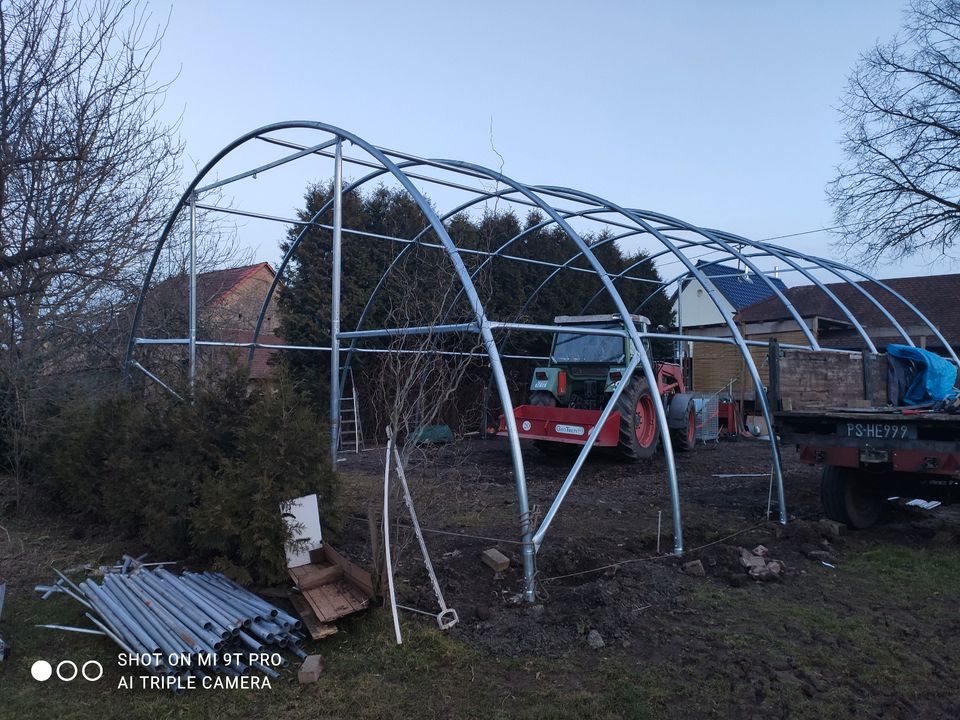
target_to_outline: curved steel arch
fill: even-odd
[[[745,256],[730,245],[715,235],[711,235],[709,231],[694,226],[671,218],[672,223],[676,228],[701,235],[718,244],[730,255],[739,259],[756,274],[761,278],[773,293],[781,302],[794,319],[814,348],[819,348],[816,338],[807,329],[799,313],[771,279]],[[678,248],[671,244],[665,247],[679,258],[680,253]],[[659,237],[661,233],[658,229],[654,234]]]
[[[623,323],[635,348],[634,360],[625,370],[623,376],[581,452],[534,535],[534,543],[539,547],[550,524],[572,484],[619,395],[627,385],[638,358],[650,389],[657,387],[656,375],[636,328],[631,322]],[[607,290],[614,305],[624,318],[628,317],[629,311],[601,263],[578,233],[548,204],[531,189],[498,172],[471,163],[444,160],[443,162],[485,174],[496,181],[515,188],[549,215],[582,252]],[[679,492],[673,450],[663,401],[658,393],[652,392],[657,421],[662,431],[661,435],[673,507],[675,544],[678,551],[682,548],[682,530],[679,511]]]
[[[624,207],[595,195],[567,188],[522,183],[486,167],[461,161],[425,159],[380,148],[343,129],[316,121],[289,121],[263,126],[229,143],[201,169],[180,198],[165,225],[149,263],[135,309],[124,372],[135,366],[143,369],[134,359],[144,302],[162,250],[179,218],[187,207],[195,208],[197,194],[313,153],[332,157],[322,150],[336,143],[334,196],[307,220],[294,222],[303,225],[285,253],[258,313],[252,343],[237,343],[249,346],[249,362],[258,346],[267,308],[308,230],[333,208],[334,258],[339,257],[342,216],[339,211],[342,195],[386,175],[396,181],[423,212],[426,224],[413,238],[377,238],[405,242],[368,296],[354,333],[340,333],[337,308],[340,265],[334,261],[333,282],[335,299],[331,328],[331,423],[342,389],[342,381],[335,382],[340,339],[351,339],[344,374],[360,338],[403,330],[360,331],[393,268],[432,231],[437,236],[426,245],[443,251],[459,277],[460,289],[445,312],[444,321],[465,295],[474,322],[462,325],[480,335],[503,411],[515,477],[523,550],[526,599],[534,599],[535,556],[551,523],[584,462],[596,437],[592,432],[538,528],[532,526],[518,431],[501,358],[504,344],[495,342],[496,329],[550,331],[552,327],[497,322],[488,317],[473,279],[497,258],[552,267],[551,272],[524,300],[520,313],[565,269],[593,273],[601,286],[584,308],[601,296],[607,295],[621,315],[630,313],[616,284],[619,280],[642,281],[628,274],[640,264],[672,256],[688,270],[667,283],[659,282],[657,292],[686,276],[700,280],[714,305],[721,309],[718,296],[686,252],[696,247],[737,259],[758,275],[797,323],[814,352],[821,347],[790,300],[753,261],[765,256],[781,260],[824,292],[857,330],[870,352],[877,350],[854,312],[809,270],[825,270],[855,288],[886,317],[908,343],[914,344],[905,329],[877,298],[846,273],[857,275],[898,299],[934,333],[958,365],[957,356],[938,329],[911,303],[887,285],[854,268],[776,245],[749,240],[731,233],[696,226],[663,214]],[[542,211],[546,218],[486,251],[458,247],[443,224],[452,216],[495,198]],[[200,183],[223,159],[255,138],[298,149],[298,153],[201,188]],[[535,231],[555,224],[573,245],[575,254],[561,264],[510,255],[509,248]],[[594,251],[605,243],[614,243],[633,236],[648,236],[663,248],[612,274]],[[656,417],[661,430],[674,519],[675,551],[682,551],[679,486],[664,404],[658,394],[654,394]],[[602,426],[631,375],[639,368],[652,388],[657,384],[652,364],[643,347],[643,337],[630,322],[624,329],[636,351],[615,393],[606,406],[596,428]],[[470,193],[470,199],[443,215],[434,209],[413,180],[443,184]],[[723,312],[730,338],[723,341],[737,346],[747,366],[764,416],[772,423],[769,406],[746,338]],[[348,141],[374,160],[351,158],[345,160],[373,169],[349,184],[342,184],[342,147]],[[285,130],[314,130],[333,138],[313,147],[299,146],[265,135]],[[505,187],[492,190],[409,171],[420,166],[481,181],[493,180]],[[578,218],[595,222],[609,230],[621,229],[591,245],[570,223]],[[781,521],[787,521],[779,454],[775,442],[770,443]],[[485,256],[472,272],[463,260],[467,253]],[[195,317],[195,272],[191,269],[191,318]],[[557,202],[579,203],[581,209],[566,209]],[[189,342],[192,354],[197,343],[193,326]],[[573,266],[579,258],[586,260],[587,268]]]
[[[810,281],[818,286],[835,304],[847,318],[860,334],[871,353],[877,353],[876,348],[866,331],[857,319],[832,291],[802,266],[795,268]],[[713,234],[710,230],[704,229],[694,230],[707,237],[719,239],[718,234]],[[659,219],[670,217],[657,213],[642,211],[645,216]],[[786,257],[778,256],[786,262]],[[674,222],[680,222],[675,219],[669,218]],[[799,319],[798,324],[803,325]],[[739,252],[738,257],[743,255]]]
[[[893,315],[875,298],[867,292],[858,284],[853,282],[837,269],[832,267],[822,259],[783,248],[776,248],[777,252],[772,252],[766,245],[737,236],[730,236],[739,238],[737,242],[756,248],[760,252],[744,255],[744,257],[774,257],[782,260],[795,269],[800,270],[799,266],[793,263],[790,256],[795,256],[814,264],[821,268],[830,272],[847,284],[851,285],[864,295],[891,323],[907,344],[911,345],[915,344]],[[682,278],[687,277],[688,273],[684,272],[664,282],[664,287],[668,287]],[[633,264],[623,271],[627,272],[637,266]],[[700,243],[701,247],[709,247],[711,243]],[[648,297],[637,309],[643,306],[650,297]],[[815,350],[820,348],[811,346]],[[851,269],[841,265],[845,269]]]
[[[813,277],[805,270],[794,265],[790,260],[790,256],[797,257],[804,261],[815,265],[839,278],[841,282],[852,287],[859,292],[886,317],[909,345],[914,345],[913,340],[896,319],[878,300],[857,283],[853,282],[839,271],[838,267],[848,271],[854,270],[850,267],[842,264],[834,265],[819,257],[769,244],[761,244],[731,233],[717,231],[717,234],[732,238],[736,242],[746,244],[756,248],[760,248],[768,254],[783,260],[799,270],[807,277]],[[845,303],[841,303],[838,297],[830,291],[827,296],[845,313],[851,313]],[[817,280],[815,284],[823,291],[826,291],[826,285]],[[858,325],[858,332],[863,327]]]
[[[704,282],[706,276],[662,233],[655,229],[644,219],[634,212],[603,199],[597,196],[565,188],[559,188],[564,191],[577,194],[603,205],[638,224],[645,227],[686,266],[692,275],[699,280],[723,317],[731,336],[739,348],[743,357],[754,384],[755,392],[755,402],[759,401],[763,415],[769,428],[774,428],[773,415],[765,394],[762,390],[763,386],[758,370],[744,338],[734,322],[723,310],[714,290],[709,283]],[[787,515],[779,448],[774,433],[770,432],[770,444],[774,476],[777,485],[780,522],[786,525]]]
[[[430,204],[414,185],[382,151],[353,134],[331,125],[313,121],[288,121],[265,126],[244,135],[224,148],[207,163],[188,186],[172,214],[162,234],[148,268],[135,311],[125,366],[129,370],[136,338],[136,331],[151,278],[166,240],[177,218],[194,194],[201,180],[222,159],[239,146],[266,133],[286,129],[314,129],[333,135],[339,140],[346,140],[361,148],[388,170],[414,200],[430,223],[444,247],[457,275],[467,292],[487,355],[496,376],[496,384],[507,423],[517,489],[525,574],[528,581],[527,598],[533,600],[534,550],[524,468],[509,390],[493,334],[482,304],[457,248]],[[343,190],[338,186],[334,191],[339,193]],[[337,351],[334,343],[332,359]],[[338,357],[331,360],[336,365]],[[190,279],[195,285],[195,276]]]

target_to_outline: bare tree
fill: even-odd
[[[896,257],[922,251],[949,254],[960,230],[960,3],[955,0],[913,0],[907,12],[904,31],[888,43],[879,43],[861,58],[851,77],[842,104],[846,159],[827,191],[843,229],[841,244],[864,259],[875,261],[884,255]]]
[[[422,434],[425,428],[447,423],[456,436],[478,427],[479,417],[464,417],[459,396],[464,390],[464,383],[484,365],[482,345],[476,333],[427,332],[422,334],[398,335],[389,339],[389,352],[377,355],[361,365],[365,370],[361,383],[369,391],[368,404],[374,408],[376,437],[383,438],[382,428],[387,425],[392,428],[419,517],[429,526],[439,518],[435,516],[449,506],[449,498],[461,496],[460,485],[464,478],[466,453],[459,444],[439,447]],[[461,286],[452,264],[443,252],[432,248],[419,248],[406,256],[393,271],[382,293],[385,310],[384,327],[395,328],[413,327],[435,328],[444,323],[457,323],[473,319],[459,290]],[[397,524],[393,551],[395,564],[402,561],[415,537],[409,527],[406,512],[394,509],[391,514]],[[393,505],[402,507],[399,483],[394,483]],[[420,567],[419,553],[413,553],[411,568]]]
[[[371,364],[375,374],[365,379],[372,391],[372,403],[377,412],[377,426],[390,425],[400,441],[404,460],[415,451],[417,433],[425,427],[444,422],[456,425],[465,425],[455,421],[457,395],[469,370],[481,363],[482,347],[475,333],[428,332],[423,334],[397,335],[389,340],[390,352],[378,355],[376,363]],[[466,318],[466,302],[460,292],[460,283],[452,265],[442,252],[431,248],[421,248],[407,256],[393,272],[382,294],[387,305],[385,326],[394,328],[415,327],[433,328],[443,323],[459,322]],[[468,426],[476,428],[476,420],[471,418]]]
[[[107,353],[114,313],[133,297],[151,245],[166,214],[179,172],[180,145],[173,128],[159,117],[165,86],[150,79],[162,32],[141,4],[127,0],[5,0],[0,7],[0,321],[0,461],[0,493],[21,500],[25,453],[42,420],[43,406],[63,390],[57,376],[87,363],[84,353]]]

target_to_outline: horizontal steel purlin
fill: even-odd
[[[310,345],[295,345],[243,342],[197,340],[196,345],[206,347],[215,347],[274,350],[284,350],[302,352],[330,352],[330,346]],[[352,350],[348,348],[340,348],[340,354],[347,355],[351,352],[374,354],[379,353],[421,354],[468,357],[483,359],[488,357],[486,353],[480,352],[467,352],[432,350],[423,350],[412,348],[391,348],[357,347]],[[137,344],[161,346],[166,345],[185,345],[187,341],[175,338],[171,339],[145,339],[137,338]],[[549,360],[548,356],[501,354],[504,359],[527,360]],[[159,382],[155,376],[148,373],[151,378]]]
[[[472,323],[462,324],[340,332],[337,337],[348,339],[359,339],[417,335],[448,334],[466,332],[477,333],[477,326]],[[589,335],[627,337],[627,333],[616,329],[569,325],[555,325],[490,321],[489,325],[492,330],[516,330],[552,334],[567,333]],[[197,340],[197,346],[300,351],[330,351],[330,346],[294,345],[221,341]],[[732,338],[721,336],[707,336],[637,331],[641,338],[683,342],[696,342],[726,344],[737,344]],[[443,354],[465,356],[486,357],[486,353],[383,348],[358,348],[353,352],[386,352]],[[181,338],[159,339],[136,338],[136,345],[185,345],[189,341]],[[857,353],[861,351],[822,347],[817,351],[844,354]],[[781,347],[790,349],[811,350],[810,346],[797,344],[781,343]],[[502,357],[513,359],[548,359],[544,357],[521,355],[502,355]],[[748,346],[766,347],[769,342],[757,340],[744,340]],[[341,354],[349,354],[350,349],[341,349]]]
[[[337,333],[337,337],[342,339],[388,337],[415,335],[426,335],[460,333],[479,333],[479,327],[477,323],[461,323],[447,325],[403,327],[373,330],[349,331]]]

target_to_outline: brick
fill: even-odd
[[[323,660],[321,655],[316,654],[306,656],[298,672],[298,679],[300,684],[308,684],[317,682],[323,669]]]
[[[509,568],[510,562],[506,556],[494,547],[486,550],[481,554],[481,558],[484,563],[497,572],[504,572]]]

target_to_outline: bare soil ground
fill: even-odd
[[[443,636],[430,618],[403,612],[404,645],[395,647],[387,614],[380,610],[346,619],[338,634],[309,648],[324,655],[326,668],[317,685],[301,686],[287,676],[272,691],[257,693],[135,693],[115,689],[115,649],[106,640],[37,629],[36,623],[84,624],[81,611],[64,598],[41,602],[30,588],[51,579],[49,567],[114,561],[120,553],[147,550],[99,531],[32,519],[0,528],[0,573],[8,582],[8,601],[0,631],[14,646],[14,657],[0,665],[0,717],[124,718],[155,717],[269,717],[279,720],[322,717],[525,718],[960,718],[960,543],[960,514],[950,507],[929,512],[892,506],[882,525],[826,539],[821,531],[818,472],[795,461],[792,448],[784,448],[789,525],[766,521],[769,478],[716,476],[769,473],[769,447],[746,439],[678,457],[686,553],[674,558],[669,496],[661,457],[632,466],[604,456],[592,458],[573,487],[538,555],[537,602],[521,603],[522,579],[514,481],[507,447],[501,441],[475,441],[427,451],[411,460],[408,475],[446,602],[460,612],[461,624]],[[367,512],[382,503],[382,451],[348,456],[338,465],[343,479],[340,528],[327,534],[337,548],[359,563],[370,563]],[[397,528],[399,602],[433,612],[437,607],[410,530]],[[109,667],[102,684],[39,684],[29,678],[30,662],[46,657],[101,658]],[[544,515],[572,460],[544,456],[532,447],[524,449],[531,504],[537,519]],[[778,581],[754,582],[740,565],[740,551],[761,545],[786,568]],[[479,560],[481,551],[496,546],[511,559],[510,568],[499,576]],[[700,560],[704,576],[686,574],[683,563]],[[401,503],[392,508],[401,526],[409,522]],[[657,552],[658,513],[662,519],[661,552]]]
[[[538,555],[538,600],[532,605],[519,601],[523,585],[513,475],[505,444],[480,440],[413,459],[410,470],[423,526],[452,534],[427,533],[427,539],[448,604],[457,608],[463,620],[452,634],[493,657],[546,656],[591,669],[603,657],[617,657],[645,678],[657,675],[675,717],[807,717],[801,707],[820,709],[809,716],[960,718],[960,689],[955,670],[960,654],[960,514],[950,507],[927,512],[892,504],[881,526],[834,537],[820,525],[819,471],[796,462],[792,446],[783,448],[789,525],[766,521],[770,491],[769,477],[716,477],[770,473],[770,451],[766,443],[743,439],[678,457],[685,551],[682,559],[666,555],[673,543],[669,497],[662,457],[631,466],[610,457],[591,458],[570,492]],[[548,457],[530,446],[525,453],[530,500],[535,516],[543,516],[572,459]],[[401,603],[434,609],[435,602],[409,536],[398,572],[402,580]],[[378,491],[382,476],[382,454],[370,451],[340,463],[353,480],[353,505],[360,506],[361,488]],[[740,562],[741,549],[763,545],[785,569],[780,579],[761,583],[750,578]],[[338,542],[363,557],[367,526],[352,516],[344,524]],[[497,547],[511,559],[511,569],[499,576],[480,562],[479,555],[487,547]],[[687,575],[682,564],[700,559],[705,575]],[[602,649],[589,645],[591,630],[600,634]],[[657,552],[658,513],[662,519],[661,554]],[[403,508],[394,508],[401,522],[407,519]],[[500,543],[463,534],[504,539]]]

